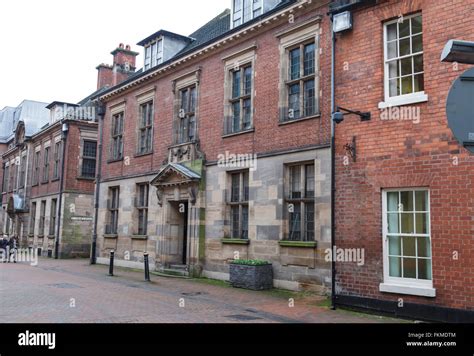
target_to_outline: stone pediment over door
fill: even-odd
[[[195,201],[196,193],[196,185],[200,182],[201,178],[200,174],[181,164],[175,163],[170,163],[165,166],[151,182],[151,185],[156,187],[159,204],[162,205],[162,197],[163,191],[167,188],[181,186],[188,186],[191,201]]]

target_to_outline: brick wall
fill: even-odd
[[[140,88],[123,95],[115,97],[107,104],[108,108],[126,100],[125,118],[124,155],[127,159],[123,161],[103,165],[103,178],[108,179],[158,171],[168,154],[168,148],[172,143],[172,133],[173,105],[172,80],[197,68],[202,67],[198,103],[199,110],[198,129],[202,149],[206,155],[206,159],[211,161],[216,160],[218,155],[227,151],[235,153],[261,153],[329,143],[330,93],[330,49],[327,11],[327,7],[321,7],[321,1],[310,5],[311,11],[295,11],[295,23],[289,23],[288,19],[282,19],[266,31],[234,41],[232,46],[227,45],[221,50],[214,50],[207,57],[189,61],[159,79],[143,83]],[[318,14],[323,15],[321,40],[321,68],[320,86],[322,90],[320,101],[322,117],[305,121],[279,126],[279,65],[280,59],[279,40],[275,35],[279,32]],[[256,110],[254,116],[255,132],[223,139],[224,115],[224,65],[223,58],[256,43],[255,86],[256,92],[254,106]],[[136,98],[138,90],[156,85],[156,92],[154,126],[154,154],[135,158],[138,105]],[[109,149],[111,145],[111,117],[109,109],[104,121],[104,161],[110,158]]]
[[[474,157],[457,143],[447,125],[445,110],[447,94],[452,83],[468,66],[440,63],[440,57],[443,47],[449,39],[474,40],[472,22],[474,6],[473,1],[386,1],[377,6],[354,12],[354,30],[338,37],[337,45],[337,104],[343,107],[372,112],[372,121],[362,123],[356,116],[349,116],[337,129],[336,186],[336,234],[338,247],[366,249],[366,263],[361,268],[351,264],[338,263],[337,287],[340,294],[396,301],[400,297],[409,302],[472,310],[474,306]],[[379,293],[379,285],[383,280],[381,189],[399,187],[428,187],[431,194],[431,221],[434,289],[438,292],[436,298],[413,297]],[[425,89],[430,101],[418,105],[422,111],[419,124],[409,121],[381,121],[377,103],[384,101],[383,34],[383,21],[420,11],[423,16]],[[353,136],[357,136],[357,162],[344,165],[345,151],[342,146],[351,141]],[[455,251],[459,252],[459,260],[452,259]]]

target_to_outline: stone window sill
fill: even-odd
[[[109,159],[107,162],[107,164],[110,164],[124,161],[124,158],[120,158],[118,159]]]
[[[420,296],[434,298],[436,297],[436,289],[427,286],[405,285],[389,283],[382,283],[379,288],[380,292],[389,293]]]
[[[279,243],[281,247],[285,247],[304,248],[310,248],[314,249],[317,248],[317,242],[309,242],[291,241],[280,241]]]
[[[281,126],[283,126],[297,123],[305,121],[310,120],[316,119],[321,117],[320,113],[315,115],[309,116],[297,119],[282,121],[281,119],[278,125]]]
[[[95,181],[95,178],[89,177],[78,176],[77,179],[77,180],[90,181]]]
[[[225,134],[221,137],[223,138],[228,138],[233,137],[250,133],[254,133],[255,132],[255,128],[251,128],[251,129],[241,131],[227,134]]]
[[[392,107],[402,106],[415,104],[419,103],[423,103],[428,101],[428,95],[423,92],[411,94],[396,96],[398,97],[393,97],[388,99],[384,102],[379,103],[379,109],[381,110]]]
[[[148,238],[148,236],[146,235],[132,235],[132,240],[147,240]]]
[[[48,237],[46,238],[51,239],[55,239],[55,235],[48,235]]]
[[[117,239],[118,237],[118,235],[116,234],[104,234],[104,238],[107,239]]]
[[[221,240],[222,244],[227,245],[248,245],[250,244],[250,240],[246,239],[223,239]]]
[[[152,151],[144,153],[136,153],[134,156],[134,158],[137,158],[149,156],[154,154],[154,152]]]

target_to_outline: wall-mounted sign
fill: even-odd
[[[457,140],[468,150],[474,154],[474,68],[472,68],[463,73],[453,84],[448,96],[447,103],[447,114],[449,126]]]

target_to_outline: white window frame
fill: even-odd
[[[384,281],[380,285],[380,291],[390,293],[413,295],[428,297],[436,297],[436,291],[433,286],[433,264],[431,262],[432,274],[431,272],[432,280],[423,280],[399,277],[391,277],[389,270],[388,221],[387,216],[388,208],[387,195],[391,192],[403,192],[426,191],[428,194],[427,202],[428,222],[428,237],[430,241],[431,257],[431,261],[433,262],[431,224],[431,206],[430,201],[431,193],[429,189],[425,187],[420,187],[416,188],[406,188],[384,189],[382,192],[382,213],[383,263]],[[416,234],[414,235],[418,236],[421,234]]]
[[[144,70],[147,70],[156,66],[162,63],[163,63],[163,53],[164,49],[163,46],[164,38],[162,37],[151,42],[145,47],[144,66]],[[156,49],[153,53],[153,46],[156,45]],[[148,58],[147,53],[149,51],[150,51],[150,55]],[[157,56],[161,53],[161,57]]]
[[[384,59],[384,102],[379,103],[379,109],[383,109],[395,106],[400,106],[413,104],[418,103],[427,102],[429,98],[425,91],[422,91],[409,94],[404,94],[392,97],[390,97],[389,84],[389,70],[387,44],[388,37],[387,30],[388,26],[398,22],[399,20],[398,18],[387,22],[383,24],[383,37]],[[423,16],[421,12],[419,12],[414,14],[405,16],[403,17],[404,21],[421,15],[423,20]],[[422,53],[424,57],[425,52],[423,47]],[[424,30],[422,30],[421,34],[424,35]],[[423,80],[426,81],[426,75]],[[397,28],[397,34],[398,32],[398,26]],[[397,47],[399,51],[399,46],[397,46]]]
[[[255,18],[254,13],[254,0],[247,0],[251,2],[251,18],[248,20],[244,22],[244,0],[232,0],[231,7],[231,28],[234,28],[254,19]],[[241,5],[241,14],[240,18],[235,19],[234,2],[236,1],[240,1]],[[260,0],[260,13],[258,16],[263,15],[264,3],[265,0]],[[233,24],[238,19],[240,23],[237,25]]]

